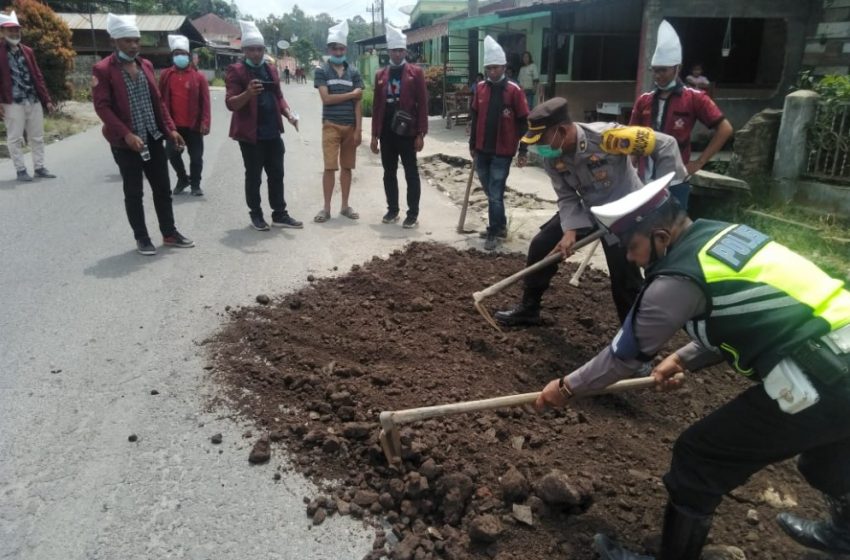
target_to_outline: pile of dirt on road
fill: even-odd
[[[500,334],[484,322],[472,306],[471,294],[523,267],[522,256],[460,252],[441,245],[416,243],[384,260],[376,258],[340,277],[314,280],[302,291],[279,298],[257,298],[266,304],[231,311],[231,321],[213,342],[213,373],[224,389],[224,400],[256,425],[255,463],[285,452],[297,470],[322,483],[324,495],[308,500],[306,512],[315,524],[336,513],[370,519],[380,528],[370,558],[423,559],[431,558],[590,559],[592,535],[599,531],[611,532],[637,549],[655,550],[666,494],[660,478],[667,466],[673,441],[683,428],[738,393],[748,383],[720,366],[691,376],[685,389],[669,394],[646,392],[584,399],[563,410],[536,413],[528,409],[514,409],[429,420],[403,427],[404,465],[399,471],[388,467],[378,444],[379,412],[540,390],[547,381],[576,367],[607,345],[617,328],[606,275],[588,269],[578,289],[567,285],[573,264],[559,274],[545,300],[545,324]],[[820,503],[789,462],[764,470],[722,503],[710,538],[714,545],[737,545],[752,559],[802,557],[803,551],[780,533],[772,518],[787,506],[817,516]],[[517,286],[487,302],[492,310],[514,302],[521,292]]]

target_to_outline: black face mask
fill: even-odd
[[[666,257],[669,252],[670,246],[666,247],[664,255],[659,256],[656,248],[655,241],[655,237],[658,231],[663,231],[669,235],[671,235],[669,231],[665,229],[656,229],[651,232],[649,237],[650,241],[651,250],[650,255],[650,260],[645,269],[648,270],[652,268],[660,259]]]

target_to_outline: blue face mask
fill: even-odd
[[[343,56],[330,56],[328,60],[333,64],[337,65],[341,65],[345,63],[347,57]]]
[[[173,61],[176,66],[181,69],[185,69],[189,64],[189,55],[176,55],[173,57]]]
[[[117,53],[120,60],[127,62],[131,62],[135,60],[136,56],[132,56],[132,57],[128,55],[122,51],[118,50]]]

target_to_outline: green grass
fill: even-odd
[[[217,77],[210,82],[211,87],[212,86],[221,87],[225,87],[225,82],[223,78]]]
[[[850,221],[829,213],[808,210],[792,203],[782,203],[771,199],[769,195],[771,180],[767,178],[750,181],[753,196],[752,200],[740,202],[711,202],[704,200],[698,201],[692,211],[693,216],[747,224],[769,235],[775,240],[812,261],[831,276],[842,280],[850,288],[850,245],[827,239],[829,238],[850,239]],[[817,228],[817,231],[804,227],[750,214],[746,210],[754,210]]]

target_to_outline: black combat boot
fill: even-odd
[[[661,550],[657,560],[699,560],[714,518],[710,515],[700,515],[686,510],[677,506],[668,500],[664,517],[664,526],[662,534]]]
[[[836,554],[850,554],[850,493],[840,498],[825,496],[831,515],[831,520],[808,520],[787,512],[780,513],[777,517],[777,521],[781,528],[794,540],[804,546]]]
[[[494,315],[495,320],[503,326],[517,326],[536,325],[540,324],[540,303],[542,298],[540,294],[533,294],[525,289],[521,303],[509,310],[501,311],[497,311]]]
[[[668,502],[665,512],[660,555],[656,556],[656,560],[699,560],[704,545],[712,522],[712,517],[693,514]],[[597,534],[594,538],[594,549],[600,556],[601,560],[655,560],[650,556],[636,554],[625,549],[615,541],[602,534]]]

